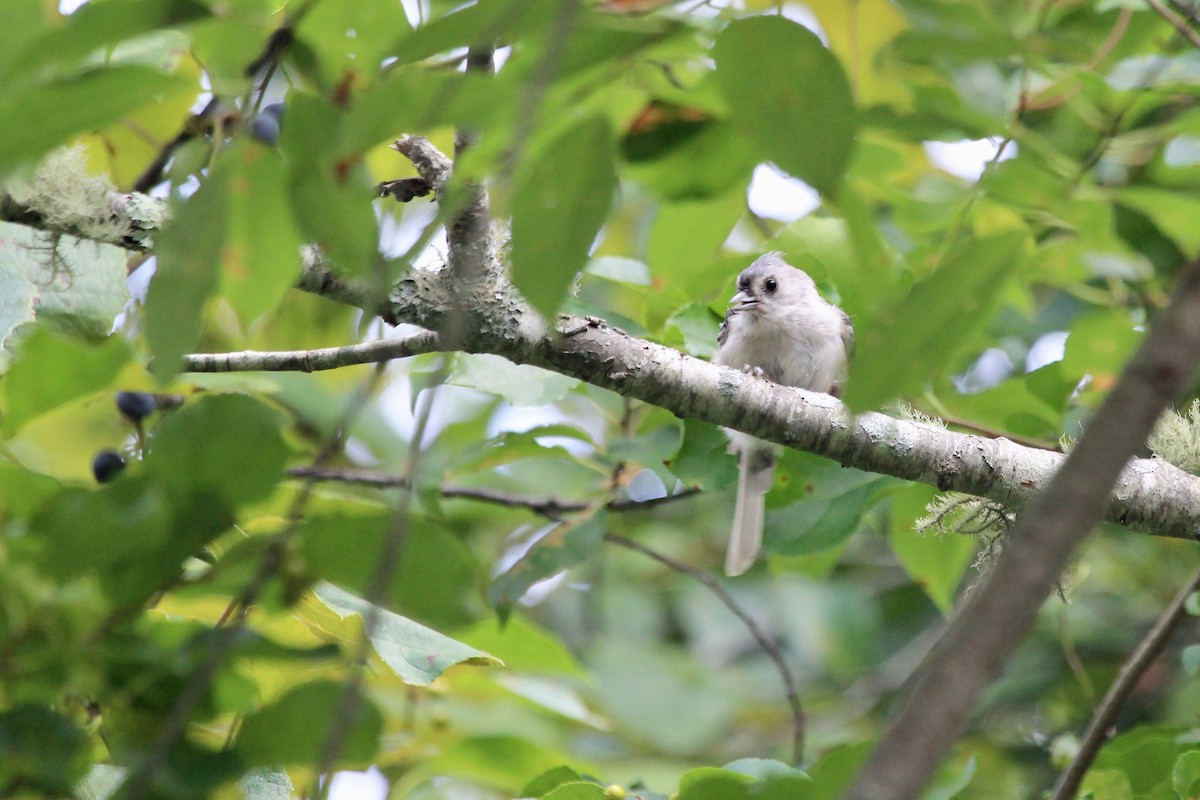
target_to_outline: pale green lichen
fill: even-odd
[[[80,146],[59,148],[47,156],[28,178],[13,180],[6,188],[13,201],[37,213],[48,228],[102,241],[118,241],[127,234],[126,225],[114,215],[111,203],[116,190],[107,179],[90,173],[87,166],[86,151]]]
[[[901,402],[896,405],[896,415],[901,418],[918,424],[943,430],[947,429],[947,423],[943,420],[937,417],[926,414],[918,410],[906,403]]]
[[[1148,438],[1147,445],[1154,454],[1185,471],[1195,474],[1200,474],[1200,400],[1194,400],[1186,412],[1182,414],[1173,410],[1169,410],[1163,414]]]

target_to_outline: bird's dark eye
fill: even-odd
[[[772,278],[767,278],[764,282],[764,287],[768,293],[774,293],[777,288],[777,283],[776,279]]]

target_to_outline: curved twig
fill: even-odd
[[[688,575],[709,589],[720,602],[742,622],[763,651],[773,663],[781,678],[793,721],[793,763],[798,764],[802,762],[806,727],[806,718],[798,695],[794,676],[776,643],[764,632],[758,624],[714,577],[685,563],[658,552],[638,542],[610,532],[605,532],[603,540],[640,553],[674,570]]]
[[[1103,745],[1110,737],[1110,732],[1116,718],[1144,672],[1161,653],[1171,635],[1187,616],[1186,605],[1188,598],[1200,588],[1200,571],[1197,572],[1175,597],[1125,661],[1102,701],[1095,711],[1083,738],[1078,752],[1072,762],[1061,774],[1054,788],[1053,800],[1073,800],[1087,771]]]

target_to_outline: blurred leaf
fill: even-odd
[[[25,278],[3,269],[0,263],[0,373],[4,370],[11,357],[8,351],[12,344],[12,336],[21,326],[33,321],[35,317],[35,309],[38,293],[33,283]],[[0,249],[0,257],[5,252]]]
[[[389,0],[358,0],[352,3],[317,3],[296,25],[296,36],[313,50],[327,87],[343,82],[354,84],[370,80],[378,71],[378,65],[383,58],[392,54],[392,45],[398,32],[408,31],[409,25],[403,6]]]
[[[1171,791],[1173,768],[1180,749],[1179,737],[1181,728],[1162,725],[1142,725],[1121,734],[1107,743],[1097,757],[1092,771],[1109,770],[1118,770],[1128,781],[1135,797],[1169,797]]]
[[[1193,645],[1184,648],[1181,654],[1181,663],[1188,675],[1195,676],[1200,674],[1200,645]]]
[[[212,13],[203,3],[189,0],[110,0],[109,2],[84,4],[68,17],[63,24],[34,39],[12,62],[10,69],[5,72],[5,81],[13,81],[37,73],[47,65],[56,64],[71,68],[84,58],[118,42],[152,33],[159,29],[181,26],[207,17]]]
[[[530,781],[517,795],[523,798],[539,798],[556,788],[564,784],[578,782],[582,779],[578,772],[566,766],[556,766]]]
[[[628,733],[649,742],[659,751],[676,756],[701,752],[727,735],[728,728],[738,711],[735,696],[723,687],[718,673],[705,668],[684,652],[647,642],[620,641],[609,639],[599,641],[588,655],[598,683],[596,690],[602,711]]]
[[[916,285],[897,305],[877,313],[876,317],[857,329],[857,349],[845,391],[845,401],[854,411],[875,408],[887,400],[913,392],[947,365],[963,338],[983,325],[1007,275],[1017,268],[1027,235],[1015,232],[976,238],[954,249],[942,260],[940,268],[928,279]]]
[[[1184,753],[1176,759],[1172,773],[1172,782],[1175,793],[1180,797],[1190,798],[1195,796],[1200,789],[1200,751],[1194,750]]]
[[[376,653],[404,683],[416,686],[428,685],[448,668],[457,664],[488,666],[500,664],[499,660],[489,654],[466,645],[394,613],[375,607],[376,626],[370,633],[370,640]],[[321,583],[315,591],[317,598],[342,619],[355,615],[362,617],[370,612],[371,606],[366,602],[330,584]]]
[[[36,295],[37,320],[69,335],[96,340],[106,338],[113,329],[114,318],[123,308],[130,297],[125,285],[127,252],[121,248],[66,236],[56,237],[21,225],[0,223],[0,280],[6,273],[26,278]],[[16,303],[27,290],[13,286],[11,295]]]
[[[607,796],[604,788],[593,782],[587,781],[579,781],[560,785],[542,796],[547,800],[606,800]]]
[[[635,118],[621,143],[621,151],[628,164],[628,174],[668,201],[700,200],[727,193],[736,185],[744,187],[757,161],[751,148],[730,123],[711,119],[703,111],[653,103]]]
[[[493,580],[488,592],[488,599],[496,609],[502,620],[506,618],[512,605],[521,599],[532,586],[562,571],[582,563],[598,549],[603,538],[605,515],[602,509],[594,507],[555,526],[546,534],[532,543],[528,550],[511,566]]]
[[[780,16],[759,16],[733,21],[717,36],[713,49],[718,84],[743,135],[761,149],[763,155],[792,175],[805,181],[822,193],[836,197],[852,152],[856,128],[855,113],[850,87],[838,61],[811,31]],[[764,62],[763,53],[770,53],[772,57]]]
[[[685,484],[697,486],[706,491],[722,488],[733,483],[737,477],[737,460],[727,454],[729,442],[725,434],[717,427],[705,422],[686,418],[683,422],[683,438],[679,450],[671,459],[668,465],[672,472]]]
[[[389,583],[386,605],[392,610],[428,624],[441,627],[461,625],[481,617],[483,607],[478,589],[475,561],[458,540],[414,514],[404,520],[403,542],[399,562]],[[307,566],[317,577],[345,587],[361,595],[372,585],[386,537],[393,535],[390,528],[398,523],[390,512],[368,515],[352,515],[345,512],[328,516],[309,516],[298,530]]]
[[[131,355],[128,344],[120,337],[112,337],[98,346],[81,343],[61,336],[44,327],[40,327],[22,342],[19,357],[3,383],[8,410],[3,420],[4,433],[9,436],[26,421],[69,401],[109,386]],[[55,369],[46,369],[47,364],[53,364]]]
[[[512,671],[557,675],[582,679],[588,674],[564,644],[551,632],[540,627],[524,615],[511,615],[504,624],[493,618],[482,620],[456,634],[456,638],[466,644],[492,654],[499,659]]]
[[[890,493],[889,498],[891,516],[888,539],[891,550],[905,570],[945,615],[953,608],[956,591],[966,570],[972,561],[977,545],[974,537],[963,535],[941,535],[931,532],[920,534],[914,530],[914,522],[926,514],[926,506],[937,494],[936,488],[918,484],[911,484]]]
[[[601,117],[584,118],[541,146],[536,153],[527,153],[514,178],[512,222],[512,278],[524,297],[546,318],[552,320],[569,286],[586,262],[589,250],[608,213],[616,185],[613,141],[607,124]]]
[[[100,128],[184,85],[180,80],[156,70],[138,66],[116,66],[56,80],[44,84],[19,86],[0,92],[0,118],[25,120],[28,124],[3,126],[0,130],[0,176],[6,175],[19,164],[34,160],[77,134]],[[105,98],[103,103],[94,102],[96,98]]]
[[[1149,217],[1162,232],[1173,240],[1186,257],[1191,259],[1200,254],[1200,230],[1192,223],[1200,214],[1200,200],[1186,193],[1143,187],[1125,187],[1116,194],[1118,202],[1136,209]]]
[[[676,328],[683,337],[686,351],[691,355],[701,358],[710,358],[715,352],[720,319],[707,305],[693,303],[667,319],[667,325]]]
[[[157,268],[150,285],[145,312],[145,336],[153,358],[149,369],[161,381],[166,381],[179,371],[182,357],[192,350],[199,339],[204,306],[218,285],[221,255],[228,223],[230,173],[224,169],[213,169],[201,187],[188,199],[174,208],[171,218],[157,238]]]
[[[199,397],[165,418],[156,426],[153,446],[145,461],[148,470],[163,480],[176,497],[200,494],[222,498],[233,506],[264,499],[274,490],[283,476],[283,467],[289,451],[280,434],[281,418],[278,412],[249,396],[236,394],[216,394]]]
[[[580,384],[578,380],[532,366],[515,364],[503,357],[484,354],[464,354],[457,355],[447,383],[477,389],[501,396],[513,406],[541,406],[557,402]]]
[[[682,292],[690,299],[699,299],[704,291],[712,292],[716,287],[697,281],[697,267],[710,261],[718,255],[721,247],[746,209],[746,187],[744,183],[725,194],[701,200],[674,202],[660,206],[650,227],[649,238],[646,246],[648,263],[662,288]]]
[[[84,734],[65,717],[50,709],[35,705],[20,704],[0,713],[0,785],[36,790],[50,796],[66,796],[71,794],[75,782],[85,774],[87,763],[87,742]]]
[[[764,542],[767,550],[785,555],[803,555],[834,547],[857,530],[863,517],[886,490],[897,483],[894,479],[850,469],[814,464],[808,471],[792,476],[784,463],[777,470],[777,481],[788,482],[785,492],[776,492],[767,497],[776,503],[797,496],[805,498],[782,508],[768,508],[764,528]]]
[[[68,579],[87,570],[102,570],[131,561],[135,556],[161,552],[171,532],[171,509],[163,495],[147,481],[125,477],[97,491],[70,488],[61,492],[43,507],[33,521],[33,531],[44,543],[43,567],[49,574]]]
[[[267,766],[319,763],[330,733],[330,727],[338,712],[343,686],[330,681],[318,681],[297,686],[269,705],[243,719],[236,741],[236,750],[250,765]],[[351,722],[342,739],[338,764],[363,765],[370,763],[378,751],[383,722],[381,714],[367,697],[360,696]]]
[[[804,796],[806,800],[836,800],[848,789],[857,773],[872,751],[874,743],[869,741],[847,745],[837,746],[823,753],[807,771],[813,780],[809,793]]]
[[[229,301],[238,313],[244,327],[249,327],[259,316],[275,307],[300,276],[300,248],[302,241],[292,220],[290,201],[286,191],[286,168],[279,155],[271,148],[244,138],[224,153],[224,165],[233,173],[228,183],[228,229],[221,250],[220,295]]]
[[[425,768],[433,774],[457,775],[508,793],[514,793],[528,780],[528,776],[542,774],[563,764],[564,758],[529,739],[515,735],[479,735],[453,742],[426,763]]]
[[[279,767],[274,766],[255,769],[245,775],[239,783],[244,800],[292,800],[294,787],[286,771]]]
[[[340,146],[343,136],[343,110],[326,98],[294,90],[288,93],[287,117],[280,143],[289,169],[288,192],[294,216],[303,237],[319,245],[338,271],[349,275],[378,277],[376,270],[382,265],[377,245],[378,227],[372,202],[376,195],[373,184],[360,161],[360,153],[345,153]]]

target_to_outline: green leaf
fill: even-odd
[[[292,800],[294,787],[286,771],[278,766],[260,767],[249,772],[238,782],[244,800]]]
[[[1189,260],[1200,254],[1200,229],[1193,223],[1200,215],[1200,201],[1188,193],[1145,187],[1128,187],[1120,190],[1116,195],[1118,202],[1136,209],[1146,215],[1167,236],[1172,239]]]
[[[11,357],[8,349],[12,343],[12,336],[17,329],[35,319],[35,306],[38,295],[35,285],[25,277],[0,269],[0,373],[5,368]]]
[[[416,686],[428,685],[448,668],[457,664],[488,666],[500,664],[499,660],[487,653],[464,644],[392,612],[374,607],[376,626],[370,634],[370,640],[376,653],[404,683]],[[322,603],[343,619],[355,615],[363,618],[372,608],[368,603],[330,584],[322,583],[315,589],[315,594]]]
[[[170,221],[164,227],[157,241],[157,268],[149,289],[145,312],[145,336],[153,357],[150,369],[160,381],[167,381],[179,371],[182,357],[191,350],[199,339],[204,306],[217,287],[221,258],[229,212],[228,183],[230,174],[224,169],[213,169],[204,183],[188,200],[175,207]]]
[[[884,492],[896,483],[894,479],[805,459],[800,463],[810,463],[807,468],[794,474],[789,465],[798,461],[790,452],[777,468],[777,483],[783,484],[771,499],[776,503],[797,496],[805,498],[784,507],[768,509],[764,527],[764,540],[767,550],[785,555],[803,555],[835,547],[857,530],[864,516]]]
[[[857,773],[872,751],[874,742],[867,741],[832,748],[821,755],[808,771],[813,780],[810,791],[804,795],[804,800],[837,800],[848,789]]]
[[[120,370],[130,359],[129,346],[121,337],[113,337],[99,345],[92,345],[65,338],[40,326],[22,342],[18,358],[4,382],[4,390],[7,401],[7,413],[3,420],[4,433],[9,435],[30,419],[75,399],[109,386]]]
[[[496,577],[488,591],[488,599],[504,619],[511,607],[535,584],[584,561],[599,548],[603,537],[605,513],[599,510],[592,510],[559,524],[531,545],[527,552],[503,573]]]
[[[83,776],[87,765],[87,741],[83,733],[65,717],[45,707],[24,704],[0,713],[0,785],[22,788],[53,796],[67,796],[71,794],[75,782]]]
[[[69,16],[62,25],[35,39],[12,63],[4,75],[7,81],[19,80],[23,76],[36,74],[44,65],[56,64],[69,66],[105,47],[165,28],[178,27],[210,16],[211,12],[203,3],[190,0],[110,0],[102,3],[87,3]]]
[[[372,202],[376,195],[373,184],[359,161],[359,153],[342,153],[343,110],[326,98],[294,90],[289,92],[286,124],[283,128],[280,144],[289,167],[288,194],[297,223],[304,238],[317,244],[338,271],[351,275],[374,275],[381,262],[377,245],[378,227]]]
[[[678,451],[667,464],[670,469],[685,484],[697,486],[705,491],[709,491],[731,485],[737,478],[737,460],[727,454],[729,440],[719,428],[709,423],[686,418],[683,422],[683,438]]]
[[[740,184],[735,191],[702,200],[673,202],[660,207],[650,227],[647,254],[648,263],[655,275],[665,279],[668,286],[677,291],[682,290],[689,299],[698,299],[703,291],[712,292],[715,286],[694,282],[698,265],[706,264],[718,255],[721,247],[746,209],[746,185]]]
[[[752,796],[751,787],[759,782],[754,778],[739,772],[709,767],[704,767],[686,772],[681,779],[677,800],[741,800]]]
[[[478,592],[475,560],[457,539],[414,514],[404,520],[402,554],[389,584],[386,605],[392,610],[428,624],[440,627],[461,625],[475,620],[482,614],[483,606]],[[303,552],[310,570],[318,577],[362,594],[372,583],[389,529],[396,524],[392,514],[386,512],[373,515],[344,514],[310,517],[300,527]]]
[[[576,274],[586,263],[590,247],[607,216],[617,184],[614,166],[614,148],[608,124],[601,117],[591,116],[583,119],[543,145],[536,154],[527,154],[528,161],[519,167],[514,180],[512,222],[512,278],[524,297],[547,319],[552,319]]]
[[[679,331],[683,338],[685,348],[689,354],[701,358],[710,358],[715,352],[720,323],[720,319],[706,304],[691,304],[667,319],[667,325]]]
[[[1200,793],[1200,750],[1193,750],[1180,755],[1176,760],[1172,772],[1172,782],[1175,793],[1180,797],[1191,798]]]
[[[403,6],[390,0],[357,0],[351,3],[319,3],[301,19],[296,29],[296,36],[313,50],[326,85],[331,86],[340,81],[357,82],[370,79],[378,73],[378,64],[385,57],[391,54],[397,33],[410,28]]]
[[[257,400],[240,394],[204,395],[164,418],[156,427],[153,446],[145,460],[146,470],[162,479],[174,497],[205,495],[222,499],[234,506],[263,499],[273,491],[283,476],[283,467],[290,450],[281,437],[281,414]]]
[[[1181,654],[1181,662],[1184,669],[1187,674],[1194,677],[1200,674],[1200,645],[1192,645],[1184,648]]]
[[[606,800],[607,796],[604,788],[593,782],[583,780],[561,785],[541,796],[547,800]]]
[[[827,195],[836,196],[850,158],[856,132],[855,112],[849,83],[837,59],[810,30],[781,16],[759,16],[733,21],[717,36],[713,49],[717,82],[743,135],[761,150],[763,157]]]
[[[114,319],[130,298],[126,286],[127,252],[120,248],[67,236],[55,237],[28,227],[8,223],[0,224],[3,242],[0,246],[0,275],[8,273],[25,278],[35,286],[38,320],[70,335],[96,340],[105,339],[113,328]]]
[[[561,754],[539,745],[529,738],[515,735],[481,735],[447,744],[439,755],[429,760],[425,766],[432,774],[445,774],[461,776],[474,782],[498,788],[507,793],[515,793],[527,780],[529,775],[543,774],[566,761]]]
[[[914,286],[906,296],[890,308],[882,309],[865,325],[857,326],[857,350],[845,390],[845,401],[854,411],[875,408],[887,400],[918,390],[924,382],[949,365],[964,340],[988,321],[988,313],[1005,282],[1004,278],[1018,266],[1028,236],[1022,232],[1011,232],[988,237],[976,238],[952,250],[930,278]]]
[[[1141,725],[1118,736],[1106,744],[1096,759],[1094,770],[1116,769],[1124,773],[1136,797],[1159,797],[1171,791],[1172,773],[1179,749],[1179,738],[1183,730],[1179,727],[1163,725]]]
[[[581,781],[582,777],[572,768],[559,765],[541,774],[528,783],[517,795],[523,798],[539,798],[551,791],[564,784]]]
[[[317,764],[329,735],[330,722],[337,716],[343,686],[332,681],[316,681],[293,688],[271,704],[246,717],[239,731],[236,743],[237,752],[250,764],[265,766],[301,764]],[[383,724],[382,715],[368,698],[360,696],[351,724],[341,740],[339,765],[370,765],[378,750]]]
[[[510,671],[552,675],[583,679],[587,674],[566,646],[555,636],[522,615],[512,615],[503,625],[495,618],[485,619],[457,633],[456,638],[469,645],[492,654],[503,661]]]
[[[273,309],[295,283],[300,275],[300,249],[302,242],[292,218],[291,205],[286,189],[286,168],[278,153],[268,146],[243,138],[224,154],[223,165],[233,173],[228,183],[227,218],[229,226],[221,252],[220,295],[232,304],[246,329],[266,311]]]
[[[0,119],[23,119],[26,124],[0,126],[0,176],[7,175],[15,166],[35,159],[78,134],[102,128],[126,115],[186,85],[183,81],[154,69],[138,66],[116,66],[32,86],[23,86],[0,94]],[[96,98],[104,98],[104,102],[96,102]]]
[[[541,406],[558,402],[580,384],[578,380],[532,366],[515,364],[503,357],[486,354],[460,354],[456,358],[447,383],[477,389],[501,396],[513,406]]]
[[[919,484],[911,484],[895,490],[889,496],[890,508],[889,547],[905,570],[945,615],[953,608],[955,594],[964,574],[971,562],[978,543],[973,537],[964,535],[940,535],[933,533],[918,534],[914,529],[914,522],[925,514],[926,505],[938,494],[935,488]]]
[[[42,543],[41,559],[46,573],[62,578],[68,578],[90,570],[104,570],[136,562],[137,557],[162,552],[171,532],[171,509],[163,495],[149,481],[126,476],[106,486],[99,492],[73,488],[66,489],[46,504],[33,520],[32,531]],[[167,567],[178,566],[177,559]]]
[[[743,210],[745,186],[758,160],[750,146],[731,123],[710,119],[693,120],[684,118],[666,120],[648,130],[628,133],[621,144],[622,153],[628,163],[628,175],[665,199],[674,201],[700,200],[725,193],[739,195],[743,201],[738,211]],[[654,109],[661,111],[670,107],[655,104]],[[736,185],[740,186],[741,192],[729,192]],[[711,237],[714,232],[709,231],[704,239]],[[685,114],[690,110],[682,109],[679,113]]]

